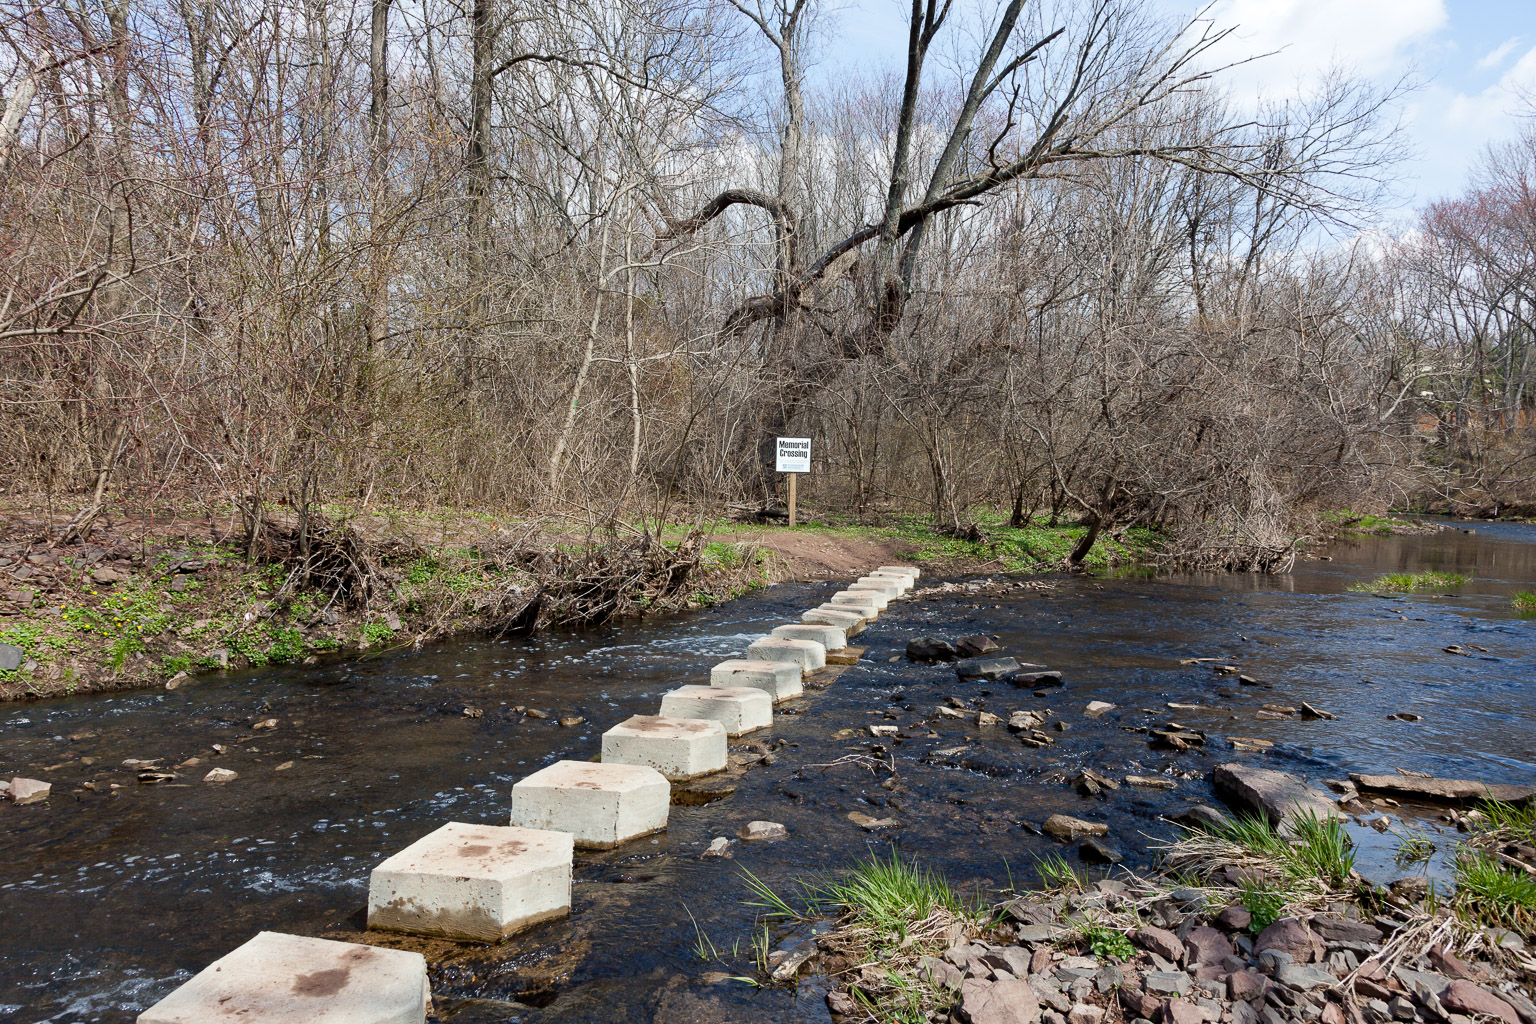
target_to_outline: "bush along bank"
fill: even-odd
[[[1475,1021],[1536,1024],[1536,960],[1527,944],[1536,921],[1534,809],[1488,802],[1460,817],[1469,835],[1458,852],[1456,887],[1439,893],[1420,876],[1377,888],[1355,873],[1348,838],[1337,820],[1302,815],[1279,830],[1262,817],[1232,819],[1208,807],[1182,839],[1161,846],[1158,872],[1098,878],[1056,856],[1036,864],[1040,889],[966,901],[941,876],[895,856],[873,858],[834,881],[807,882],[799,899],[772,892],[749,874],[755,905],[790,929],[817,932],[797,944],[773,941],[770,921],[756,945],[757,985],[784,982],[799,974],[823,974],[833,1019],[972,1024],[1095,1024],[1120,1021],[1168,1024],[1279,1024],[1296,1021],[1330,1024],[1471,1024]]]
[[[475,546],[428,546],[410,540],[371,540],[352,526],[311,518],[301,532],[293,522],[266,521],[256,542],[189,543],[184,536],[150,539],[99,528],[87,543],[53,546],[26,540],[0,541],[0,699],[20,699],[163,685],[174,688],[201,672],[315,660],[323,654],[407,647],[459,632],[524,633],[557,626],[585,627],[617,619],[725,601],[772,582],[775,565],[768,553],[751,545],[712,544],[696,530],[664,543],[646,531],[577,543],[495,541]]]

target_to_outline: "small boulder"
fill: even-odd
[[[1212,779],[1217,793],[1230,804],[1262,814],[1284,831],[1290,821],[1299,815],[1315,814],[1321,820],[1337,819],[1343,817],[1335,802],[1325,794],[1309,786],[1300,778],[1294,775],[1230,761],[1215,768]]]
[[[769,821],[752,821],[740,829],[739,836],[744,840],[752,841],[782,838],[787,836],[787,829],[783,824]]]
[[[238,777],[237,773],[232,770],[224,768],[213,768],[203,777],[204,783],[219,784],[232,781]]]
[[[1104,701],[1094,700],[1087,704],[1084,711],[1085,715],[1091,718],[1096,718],[1101,716],[1109,711],[1114,709],[1116,705]]]
[[[1231,942],[1225,934],[1213,927],[1202,925],[1190,930],[1184,937],[1184,948],[1189,962],[1210,965],[1220,964],[1223,959],[1234,955],[1235,951]]]
[[[1174,933],[1154,926],[1148,926],[1137,929],[1130,936],[1133,943],[1140,948],[1156,954],[1169,962],[1177,964],[1183,961],[1185,954],[1185,949],[1183,944]]]
[[[1019,671],[1021,667],[1016,659],[1009,657],[977,657],[964,659],[956,663],[956,672],[960,679],[975,679],[996,680],[1011,673]]]
[[[1039,1020],[1041,1012],[1038,999],[1027,981],[1007,977],[994,982],[968,978],[961,986],[960,1015],[971,1024],[1034,1024]]]
[[[20,668],[25,659],[25,653],[22,648],[8,643],[0,643],[0,671],[14,671]]]
[[[1163,1007],[1161,1018],[1163,1024],[1210,1024],[1205,1009],[1186,999],[1176,998],[1168,1001]]]
[[[1216,919],[1217,926],[1231,932],[1246,932],[1252,923],[1252,914],[1246,907],[1240,904],[1235,904],[1224,909]]]
[[[731,857],[731,849],[732,841],[727,837],[722,836],[714,838],[701,856],[710,859]]]
[[[1019,688],[1025,688],[1036,687],[1040,688],[1057,687],[1064,685],[1063,675],[1060,671],[1052,670],[1039,670],[1029,667],[1025,667],[1020,671],[1012,673],[1006,677],[1006,681]]]
[[[1439,995],[1440,1003],[1450,1012],[1479,1017],[1486,1016],[1500,1019],[1507,1024],[1520,1024],[1520,1016],[1512,1005],[1484,988],[1464,979],[1458,979],[1451,982]]]
[[[1059,838],[1074,839],[1084,836],[1106,836],[1109,830],[1106,824],[1089,822],[1062,814],[1054,814],[1047,818],[1042,827],[1045,833]]]
[[[972,658],[998,651],[1000,647],[993,639],[985,635],[974,635],[959,638],[954,645],[955,652],[962,658]]]
[[[1082,840],[1078,850],[1079,856],[1085,863],[1108,864],[1117,864],[1123,862],[1123,855],[1117,850],[1112,847],[1092,838]]]
[[[5,792],[8,799],[18,806],[38,803],[48,800],[51,789],[51,784],[37,780],[20,777],[14,777]]]
[[[1320,960],[1323,953],[1323,943],[1296,917],[1284,917],[1277,920],[1262,931],[1255,940],[1254,947],[1256,954],[1269,950],[1279,950],[1289,955],[1295,963],[1305,964]]]
[[[1275,973],[1274,978],[1277,983],[1295,991],[1309,992],[1322,988],[1330,988],[1338,984],[1338,979],[1328,971],[1319,968],[1298,964],[1282,965]]]
[[[956,657],[956,650],[948,641],[930,637],[921,637],[908,640],[906,647],[906,658],[915,661],[953,661]]]
[[[92,580],[97,584],[106,585],[111,585],[127,579],[126,574],[110,567],[102,567],[94,570],[91,575]]]

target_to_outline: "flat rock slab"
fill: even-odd
[[[799,665],[803,672],[810,672],[826,667],[826,647],[814,641],[766,637],[751,644],[746,653],[748,659],[757,660],[790,662]]]
[[[800,665],[794,662],[747,659],[732,659],[714,666],[711,671],[711,686],[728,687],[750,686],[765,691],[775,703],[803,695],[803,671]]]
[[[645,766],[655,769],[671,782],[684,781],[725,769],[727,765],[726,727],[718,721],[700,716],[669,716],[665,714],[661,716],[634,716],[608,730],[602,736],[602,760],[604,764]],[[771,718],[771,699],[764,691],[750,690],[768,705]],[[714,687],[696,687],[709,692]],[[664,700],[663,711],[668,709]]]
[[[666,828],[671,788],[666,778],[653,767],[629,764],[558,761],[513,785],[511,824],[517,827],[570,832],[577,848],[608,849],[635,838],[656,832]]]
[[[866,623],[864,616],[853,610],[853,606],[822,606],[808,610],[801,615],[801,622],[806,624],[834,626],[844,631],[845,637],[852,637],[862,630]]]
[[[844,630],[836,626],[805,624],[790,624],[774,627],[770,632],[771,636],[783,639],[796,639],[813,641],[821,644],[828,651],[839,650],[847,646],[847,636]]]
[[[43,802],[48,800],[51,790],[51,784],[37,780],[20,777],[14,777],[4,791],[6,797],[17,805],[25,805]]]
[[[1536,796],[1536,786],[1488,784],[1474,781],[1395,775],[1372,775],[1352,772],[1349,777],[1361,789],[1390,793],[1406,797],[1449,802],[1462,802],[1489,799],[1509,803],[1524,803]]]
[[[379,864],[370,875],[368,928],[488,942],[495,942],[539,923],[569,914],[574,840],[570,833],[522,828],[450,822]]]
[[[979,657],[959,660],[956,664],[956,672],[960,679],[979,679],[995,680],[1020,670],[1021,666],[1016,659],[1009,657]]]
[[[709,720],[720,724],[729,737],[740,736],[773,725],[773,698],[764,690],[752,687],[736,687],[687,685],[664,694],[661,706],[662,717]]]
[[[1212,778],[1215,790],[1222,798],[1235,807],[1261,814],[1284,832],[1294,817],[1313,814],[1320,820],[1339,819],[1344,817],[1333,800],[1324,793],[1311,787],[1297,776],[1269,769],[1258,768],[1239,763],[1225,763],[1215,767]]]
[[[425,957],[418,953],[263,931],[243,945],[219,959],[137,1018],[137,1024],[368,1024],[423,1024],[429,996]]]
[[[835,593],[828,599],[831,604],[850,604],[871,606],[878,610],[883,610],[887,608],[891,597],[883,591],[871,589],[856,589],[850,588]]]

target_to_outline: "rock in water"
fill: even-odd
[[[224,768],[212,768],[204,777],[203,781],[207,783],[218,784],[232,781],[238,777],[237,773],[232,770]]]
[[[1117,850],[1091,837],[1083,840],[1079,847],[1079,856],[1085,863],[1112,864],[1120,863],[1124,856]]]
[[[922,637],[909,640],[906,646],[906,657],[915,661],[953,661],[956,656],[955,648],[948,642],[939,638]]]
[[[1536,795],[1536,786],[1520,785],[1492,785],[1474,781],[1402,775],[1373,775],[1351,772],[1350,779],[1361,789],[1390,793],[1403,796],[1453,802],[1473,801],[1487,799],[1513,803],[1529,800]]]
[[[1262,814],[1285,833],[1292,818],[1313,814],[1321,820],[1339,819],[1343,817],[1334,801],[1325,794],[1309,786],[1299,777],[1274,770],[1258,768],[1234,762],[1217,766],[1212,775],[1215,790],[1228,804]]]
[[[48,799],[51,791],[51,784],[37,780],[20,777],[14,777],[6,791],[6,796],[14,803],[18,805],[25,805],[43,802]]]
[[[1047,834],[1061,838],[1074,839],[1085,836],[1103,837],[1108,834],[1109,829],[1106,824],[1089,822],[1062,814],[1053,814],[1043,823],[1042,830]]]
[[[765,840],[787,837],[787,829],[783,824],[769,821],[751,821],[739,831],[740,837],[745,840]]]
[[[972,658],[998,651],[1000,647],[996,642],[986,635],[976,635],[963,637],[956,641],[954,649],[959,656],[965,658]]]
[[[1009,657],[994,658],[990,657],[979,657],[960,660],[956,666],[957,675],[962,679],[979,679],[995,680],[1020,670],[1020,664],[1016,659]]]

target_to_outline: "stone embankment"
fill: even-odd
[[[860,579],[824,605],[749,645],[745,659],[730,660],[712,669],[710,685],[686,685],[664,695],[658,716],[632,716],[603,735],[600,762],[560,760],[519,781],[512,788],[509,826],[449,822],[376,866],[369,881],[368,926],[372,929],[491,943],[570,913],[573,866],[576,849],[609,849],[665,829],[680,786],[728,769],[728,739],[772,726],[773,704],[801,694],[807,683],[820,688],[863,652],[846,640],[914,586],[918,569],[888,565]],[[352,1024],[424,1022],[431,998],[425,960],[419,953],[264,932],[207,968],[139,1017],[140,1024],[182,1024],[237,1017],[248,1024],[296,1020]],[[47,785],[17,778],[6,789],[16,803],[47,799]],[[754,841],[784,837],[786,829],[779,823],[755,820],[743,828],[740,839]],[[723,854],[730,840],[717,840],[710,850]]]

